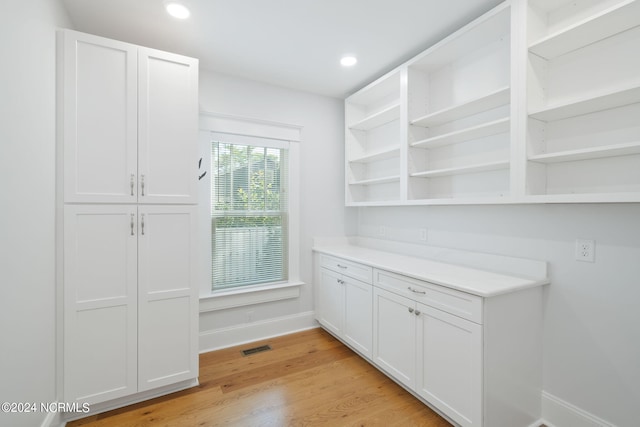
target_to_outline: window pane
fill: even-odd
[[[286,150],[280,149],[213,142],[212,159],[213,170],[212,179],[212,247],[213,261],[212,285],[214,290],[246,285],[283,281],[287,279],[287,209],[286,190],[283,186],[286,182]]]

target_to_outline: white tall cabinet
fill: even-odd
[[[160,392],[195,383],[198,373],[197,346],[197,297],[195,239],[196,234],[197,136],[197,98],[198,60],[68,30],[62,30],[58,40],[59,101],[58,168],[58,272],[60,313],[62,399],[67,402],[107,403],[116,399],[140,399],[140,393],[156,389]]]

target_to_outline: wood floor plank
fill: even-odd
[[[239,426],[243,427],[274,426],[405,426],[448,427],[450,424],[324,330],[315,329],[200,355],[200,386],[180,392],[68,423],[69,427],[105,427],[120,426],[130,427]],[[243,357],[240,350],[266,344],[270,345],[272,350]]]

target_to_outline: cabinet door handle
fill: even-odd
[[[342,266],[344,265],[337,264],[337,268],[338,267],[342,269],[346,269],[348,267],[346,266]]]
[[[130,217],[130,222],[131,236],[134,236],[134,227],[135,215],[132,213],[131,213]]]
[[[145,184],[145,176],[143,173],[141,176],[141,196],[144,196]]]
[[[409,313],[413,313],[414,311],[414,309],[410,307],[408,309]]]
[[[343,280],[339,279],[337,279],[337,282],[340,284],[344,284],[345,282]]]
[[[426,294],[426,291],[421,291],[411,288],[413,287],[408,287],[408,290],[414,293],[419,294]]]
[[[145,236],[144,228],[145,230],[145,224],[144,220],[145,218],[145,214],[141,214],[141,235]]]
[[[131,196],[134,196],[135,177],[134,174],[131,174],[130,177],[130,184]]]
[[[418,310],[415,310],[415,315],[418,316],[422,313]]]

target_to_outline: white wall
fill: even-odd
[[[350,216],[344,206],[344,147],[344,118],[343,101],[216,73],[200,70],[200,107],[202,111],[212,112],[265,120],[302,126],[302,140],[300,144],[301,193],[300,202],[300,265],[301,279],[307,284],[302,287],[300,298],[219,311],[203,313],[200,317],[200,332],[205,333],[224,328],[241,327],[250,323],[259,323],[275,318],[307,313],[313,310],[311,245],[313,236],[332,236],[345,234],[345,222],[354,217],[354,211]]]
[[[640,248],[640,204],[613,204],[591,205],[576,205],[456,206],[359,208],[359,235],[377,237],[378,226],[387,226],[387,239],[419,243],[419,228],[428,228],[428,245],[463,249],[544,260],[548,261],[552,284],[546,291],[544,335],[544,391],[616,426],[637,426],[640,419]],[[573,260],[576,238],[595,239],[595,263],[584,263]]]
[[[55,263],[54,259],[55,167],[55,26],[68,26],[68,18],[57,0],[9,0],[3,2],[3,12],[0,18],[0,56],[2,63],[0,74],[0,180],[2,199],[0,214],[0,320],[2,339],[0,355],[0,402],[55,402]],[[45,415],[41,413],[21,414],[0,414],[0,426],[39,426]]]

